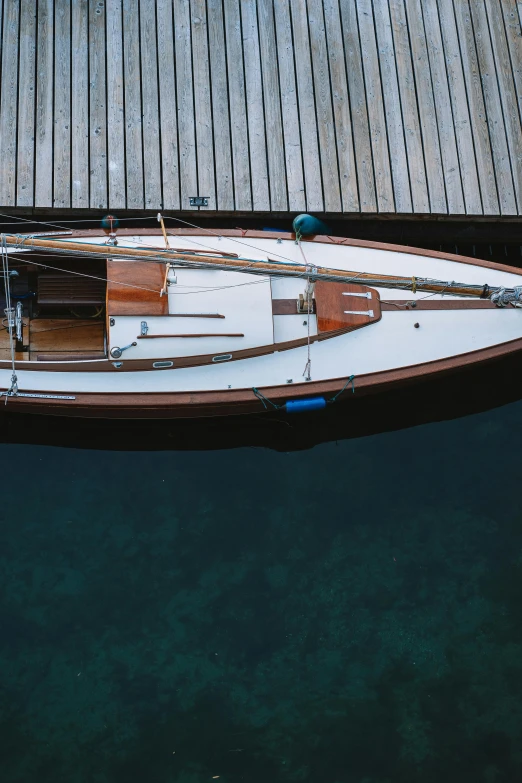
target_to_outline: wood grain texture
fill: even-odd
[[[428,50],[420,0],[405,0],[406,17],[408,26],[420,120],[423,139],[428,187],[430,202],[430,212],[438,214],[444,214],[448,212],[438,125],[433,86],[428,55]]]
[[[496,196],[493,168],[478,167],[478,160],[475,155],[474,144],[460,48],[452,0],[438,0],[438,7],[443,48],[448,80],[448,86],[454,121],[456,140],[461,169],[463,190],[466,212],[470,214],[483,214],[481,191],[488,188],[494,197]]]
[[[156,36],[157,26],[155,0],[140,0],[140,37],[141,59],[141,74],[143,97],[142,107],[143,121],[144,155],[144,196],[146,209],[160,209],[163,203],[159,137],[160,133],[159,110],[157,48]]]
[[[373,19],[372,0],[357,0],[357,14],[359,29],[361,53],[365,83],[366,98],[372,148],[378,211],[387,213],[395,211],[392,173],[388,143],[388,137],[384,107],[375,29]]]
[[[501,210],[501,214],[512,215],[517,214],[517,208],[510,157],[510,152],[506,136],[507,127],[504,120],[490,33],[484,6],[482,0],[478,2],[471,2],[470,6],[479,66],[490,135]]]
[[[234,201],[230,122],[226,52],[222,0],[207,0],[208,15],[207,19],[209,46],[214,147],[216,202],[217,209],[224,211],[234,210]]]
[[[180,203],[179,176],[179,161],[177,119],[177,101],[175,75],[173,17],[172,0],[157,0],[157,38],[159,73],[159,97],[160,119],[162,180],[164,209],[179,209]]]
[[[210,68],[206,4],[205,0],[191,0],[191,25],[193,61],[194,99],[196,136],[196,147],[198,178],[198,194],[209,198],[209,208],[214,209],[216,204],[213,125],[211,99]]]
[[[139,0],[123,0],[123,56],[124,78],[125,132],[126,192],[127,208],[133,208],[140,209],[144,207],[144,183],[143,156],[141,76],[140,53]]]
[[[448,79],[442,41],[438,11],[436,3],[422,3],[422,7],[430,67],[431,71],[437,116],[443,168],[449,212],[453,214],[460,214],[465,212],[465,205],[460,164],[457,148],[456,133],[448,84]]]
[[[412,212],[412,204],[409,171],[409,164],[406,149],[401,100],[399,89],[394,45],[388,4],[374,1],[373,6],[374,14],[373,18],[377,36],[380,71],[382,84],[384,104],[389,143],[394,194],[396,211],[401,213]]]
[[[301,139],[299,129],[299,116],[291,23],[288,5],[284,3],[275,3],[273,6],[277,48],[277,61],[279,73],[279,84],[283,129],[284,152],[288,195],[288,203],[290,211],[303,211],[306,207]],[[259,0],[264,5],[272,5],[271,0]]]
[[[323,281],[317,281],[314,294],[318,328],[319,333],[362,327],[366,326],[381,319],[381,311],[378,291],[367,287],[355,284],[332,283]],[[348,294],[361,294],[370,293],[370,299],[359,296],[352,296]],[[367,312],[371,315],[361,314]]]
[[[492,57],[496,72],[507,142],[510,158],[515,196],[517,204],[517,211],[519,215],[522,207],[522,138],[521,119],[514,77],[504,23],[499,8],[499,0],[485,0],[485,5],[492,49]]]
[[[106,33],[107,37],[107,112],[108,134],[107,140],[109,204],[111,209],[122,209],[126,207],[125,141],[125,115],[124,92],[123,59],[123,29],[122,0],[111,0],[107,5]]]
[[[53,205],[57,208],[69,208],[71,204],[71,32],[71,3],[67,0],[55,0],[55,26],[54,77],[55,81],[54,102],[54,135],[53,139],[54,155],[54,168]]]
[[[37,48],[37,88],[36,111],[36,146],[35,177],[35,207],[51,206],[53,202],[53,98],[54,82],[53,78],[54,32],[54,0],[39,0],[37,30],[38,39]]]
[[[323,4],[323,0],[308,0],[308,16],[315,96],[315,109],[319,143],[319,147],[322,175],[324,186],[324,209],[328,212],[338,212],[342,211],[336,131],[334,121],[328,52],[327,46]]]
[[[0,206],[29,208],[190,210],[190,196],[208,196],[210,210],[246,213],[318,211],[333,215],[363,213],[508,216],[522,215],[522,67],[521,0],[144,0],[0,0],[0,154],[2,161]]]
[[[509,51],[512,71],[516,94],[520,120],[522,121],[522,19],[519,15],[515,0],[500,0],[501,10],[501,14],[503,18]]]
[[[355,157],[359,192],[360,206],[361,212],[377,212],[377,198],[374,174],[369,121],[366,100],[363,69],[355,0],[340,0],[341,18],[349,97],[351,106],[351,117],[353,132]]]
[[[35,102],[36,36],[36,6],[33,0],[21,0],[20,11],[19,60],[18,128],[16,202],[20,206],[32,206],[34,199],[35,120]]]
[[[266,138],[259,41],[256,6],[256,0],[243,0],[240,4],[243,54],[245,77],[246,98],[252,192],[253,210],[270,211],[267,162],[267,142]]]
[[[66,352],[85,351],[103,351],[104,325],[102,321],[71,319],[47,319],[42,318],[31,320],[29,326],[29,342],[31,354],[38,351]]]
[[[294,51],[294,56],[299,107],[299,122],[304,165],[304,174],[306,193],[306,206],[309,211],[320,211],[324,210],[323,187],[320,159],[313,76],[307,15],[306,0],[290,0],[292,20]]]
[[[412,202],[412,210],[418,214],[429,213],[430,209],[428,186],[421,128],[410,44],[405,9],[403,0],[389,0],[390,17],[392,29],[403,122],[409,170]]]
[[[90,147],[90,208],[103,209],[108,208],[107,133],[106,80],[105,0],[92,0],[89,4],[89,109],[90,131],[89,135]]]
[[[357,212],[359,208],[359,199],[350,106],[350,100],[346,72],[341,21],[338,0],[324,0],[324,14],[333,107],[342,207],[342,212]]]
[[[264,104],[268,173],[268,184],[270,192],[270,207],[272,211],[288,211],[287,182],[285,166],[285,150],[283,136],[282,111],[279,81],[279,75],[276,34],[273,3],[268,0],[258,0],[257,4],[260,54]]]
[[[234,185],[234,204],[236,210],[252,210],[252,196],[249,161],[249,146],[247,122],[246,100],[241,28],[240,9],[238,0],[223,0],[224,15],[230,114],[232,153]]]
[[[72,27],[71,42],[71,59],[72,81],[74,88],[71,92],[71,117],[72,125],[71,148],[71,205],[75,208],[84,208],[89,207],[89,130],[88,87],[89,81],[88,58],[88,0],[76,0],[71,6],[71,23]]]
[[[112,316],[121,315],[168,315],[168,296],[160,297],[160,292],[163,286],[165,274],[165,265],[160,263],[112,261],[108,260],[107,265],[107,313]]]
[[[484,214],[499,214],[500,209],[497,186],[482,86],[469,7],[466,0],[452,1],[459,42],[459,46],[463,64],[463,74],[468,102],[475,154],[480,180],[483,210]]]
[[[198,195],[194,102],[192,59],[190,4],[185,0],[173,0],[174,12],[174,22],[177,96],[178,108],[179,161],[181,194],[181,208],[186,210],[189,206],[189,197]]]

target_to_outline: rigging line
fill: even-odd
[[[0,217],[7,217],[14,218],[19,221],[29,223],[36,224],[34,225],[50,226],[58,228],[65,228],[63,226],[48,222],[28,219],[10,215],[4,213],[0,213]],[[19,223],[13,223],[11,224],[1,224],[4,225],[19,225]]]
[[[307,283],[306,287],[307,305],[307,309],[308,313],[307,318],[307,360],[303,374],[306,381],[311,381],[311,351],[310,328],[310,323],[312,307],[312,286],[310,277],[310,273],[313,273],[313,267],[309,264],[301,245],[301,236],[296,234],[296,238],[298,246],[304,261],[307,272]]]
[[[14,325],[14,313],[11,307],[10,285],[9,274],[9,265],[7,249],[6,235],[2,233],[2,268],[4,276],[4,285],[6,301],[6,313],[8,321],[9,342],[10,348],[12,370],[11,383],[10,387],[7,391],[5,397],[5,406],[9,396],[15,396],[18,391],[17,379],[15,363],[15,355],[13,335]]]
[[[64,226],[39,220],[35,218],[32,219],[22,218],[15,215],[9,215],[5,213],[0,213],[0,217],[6,217],[13,218],[17,220],[32,223],[36,225],[48,226],[52,226],[60,228],[64,228]],[[94,219],[74,220],[64,220],[60,222],[63,224],[100,223],[100,218],[92,218]],[[155,221],[155,216],[148,216],[146,217],[118,218],[118,222],[137,221],[141,221],[146,220]],[[20,223],[1,223],[6,226],[12,225],[16,226]]]
[[[156,293],[160,295],[160,290],[152,289],[132,284],[122,282],[87,274],[39,263],[32,260],[27,260],[27,263],[56,271],[96,280],[134,288],[140,290]],[[242,283],[224,286],[208,287],[200,287],[202,290],[179,292],[177,296],[210,292],[253,285],[257,285],[269,282],[270,278],[268,276],[260,280],[250,281],[246,283]],[[12,252],[11,255],[15,260],[26,261],[26,257],[19,257]],[[184,286],[182,287],[193,288],[198,286]]]
[[[171,219],[185,224],[191,227],[210,234],[219,238],[224,236],[209,229],[204,228],[172,216],[164,215],[164,219]],[[239,240],[234,237],[227,236],[226,239],[256,250],[260,252],[265,252],[260,248]],[[295,261],[281,254],[271,252],[271,254],[279,257],[292,264],[296,263]]]

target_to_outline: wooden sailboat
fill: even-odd
[[[292,233],[185,230],[162,230],[124,230],[108,238],[102,231],[75,231],[61,236],[5,235],[1,237],[6,311],[0,338],[0,390],[9,410],[81,417],[164,418],[233,415],[279,409],[288,412],[318,409],[362,395],[382,394],[399,385],[423,381],[522,352],[522,271],[494,263],[418,249],[324,236],[296,243]]]

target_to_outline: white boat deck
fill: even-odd
[[[429,362],[475,351],[522,337],[522,309],[505,308],[426,311],[397,309],[383,312],[381,322],[311,345],[311,378],[315,381],[362,375]],[[35,371],[17,368],[19,389],[64,392],[162,392],[236,389],[302,383],[307,356],[307,346],[256,357],[196,367],[108,373]],[[236,331],[245,333],[245,338],[220,339],[215,351],[222,353],[241,347],[268,344],[273,341],[307,336],[303,316],[277,316],[271,320],[271,289],[274,298],[297,298],[305,283],[298,279],[272,279],[271,287],[265,278],[225,272],[205,272],[181,269],[178,276],[178,297],[184,289],[191,304],[176,305],[188,312],[223,312],[225,319],[205,319],[207,331]],[[522,275],[439,259],[381,250],[305,242],[303,247],[307,260],[315,264],[349,270],[438,278],[443,280],[511,287],[522,283]],[[250,240],[243,245],[229,238],[176,237],[176,246],[194,248],[197,244],[223,251],[240,252],[252,258],[278,258],[302,263],[301,250],[291,241],[276,242],[273,238]],[[158,356],[146,353],[149,344],[168,342],[172,357],[195,354],[191,339],[138,341],[140,356]],[[131,329],[123,316],[117,320],[110,340],[125,344],[138,336],[141,317],[134,318]],[[164,327],[158,322],[176,322],[176,330],[202,328],[204,319],[186,319],[189,323],[177,324],[184,319],[161,317],[147,320],[151,332]],[[381,299],[424,299],[427,294],[380,289]],[[162,246],[162,238],[146,237],[133,243],[127,237],[120,240],[120,246],[151,244]],[[211,290],[213,281],[233,285],[238,276],[239,287]],[[0,385],[9,387],[11,372],[0,370]],[[201,346],[203,338],[197,340],[199,353],[214,352]],[[443,299],[442,295],[431,295],[430,299]],[[162,348],[161,356],[170,355]]]

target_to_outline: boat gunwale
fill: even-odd
[[[23,389],[22,393],[31,393],[62,396],[73,395],[71,400],[38,398],[8,397],[7,407],[11,409],[38,408],[40,413],[53,413],[57,415],[80,415],[79,408],[85,417],[91,416],[103,418],[195,418],[207,416],[259,413],[266,410],[262,402],[254,395],[252,387],[243,389],[175,392],[77,392]],[[522,337],[506,342],[445,358],[394,369],[354,376],[355,392],[365,395],[378,393],[423,379],[455,373],[460,370],[522,352]],[[351,375],[340,378],[258,388],[264,396],[278,404],[289,399],[336,394],[349,382]],[[352,392],[350,387],[344,392],[348,399]]]

